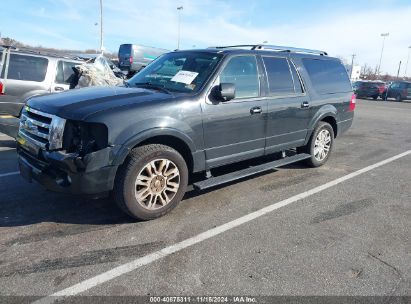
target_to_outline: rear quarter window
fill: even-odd
[[[16,80],[31,81],[40,82],[44,81],[46,75],[48,64],[48,59],[42,57],[38,57],[25,55],[15,54],[11,54],[10,59],[7,78]],[[3,72],[1,77],[4,77]]]
[[[305,58],[301,60],[311,80],[312,85],[315,90],[318,94],[330,94],[337,93],[348,92],[352,90],[348,76],[348,75],[344,67],[339,61],[335,60],[326,60]]]

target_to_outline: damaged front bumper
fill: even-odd
[[[17,146],[19,167],[21,175],[29,181],[35,180],[51,191],[61,192],[74,194],[95,195],[99,196],[106,194],[113,189],[114,181],[118,166],[113,164],[113,159],[116,151],[116,147],[107,147],[98,151],[87,154],[81,158],[77,153],[66,153],[63,151],[54,151],[50,152],[40,149],[33,151],[33,149],[28,149],[27,144],[22,145],[19,141]]]

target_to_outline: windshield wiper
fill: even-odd
[[[136,83],[132,84],[135,86],[139,86],[143,87],[150,88],[164,92],[168,94],[172,94],[171,93],[168,89],[164,88],[164,86],[158,85],[148,82],[144,83]]]

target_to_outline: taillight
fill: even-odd
[[[134,63],[133,62],[133,57],[130,57],[129,60],[130,64]]]
[[[4,83],[0,82],[0,95],[4,95],[3,90],[3,84]]]
[[[356,94],[352,94],[349,105],[349,111],[354,111],[356,106]]]
[[[403,95],[406,96],[408,95],[408,90],[406,89],[403,90]]]

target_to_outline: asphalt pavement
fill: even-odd
[[[147,222],[136,222],[122,213],[110,199],[95,200],[48,192],[36,183],[29,184],[18,175],[14,141],[0,134],[0,295],[46,296],[74,286],[83,286],[89,278],[94,285],[77,294],[84,295],[255,295],[402,296],[411,296],[411,187],[411,153],[312,194],[311,190],[347,175],[405,152],[411,150],[411,103],[358,100],[354,124],[348,132],[336,140],[332,156],[325,166],[313,169],[299,164],[290,165],[274,172],[247,179],[205,192],[189,192],[177,208],[162,218]],[[117,268],[206,232],[292,197],[298,197],[288,204],[170,254],[165,254],[145,264],[126,271],[107,280],[98,281],[95,277]]]

